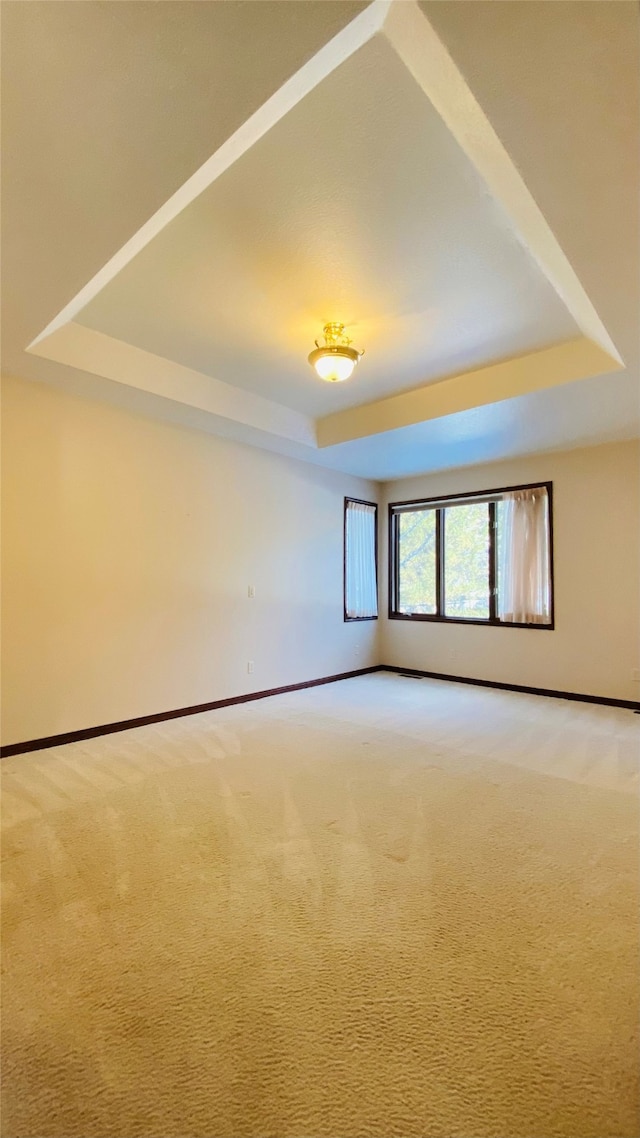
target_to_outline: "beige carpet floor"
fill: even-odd
[[[321,1138],[446,1138],[625,1138],[638,1135],[638,894],[637,799],[640,719],[630,712],[380,674],[3,761],[3,1133],[6,1138],[161,1138]]]

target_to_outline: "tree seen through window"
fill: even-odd
[[[485,620],[489,615],[489,521],[487,502],[449,507],[442,511],[444,562],[444,612],[446,616]],[[399,557],[398,565],[399,609],[402,613],[435,614],[437,610],[436,559],[436,509],[420,509],[399,513],[398,518]]]

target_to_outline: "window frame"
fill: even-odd
[[[507,628],[524,628],[551,631],[555,629],[554,537],[553,528],[553,483],[549,481],[539,481],[532,483],[515,485],[470,492],[393,502],[388,504],[388,619],[395,620],[449,623]],[[545,624],[530,622],[513,622],[500,620],[497,615],[496,575],[497,567],[497,531],[496,504],[504,494],[511,492],[545,487],[548,496],[549,530],[550,622]],[[444,611],[444,580],[445,536],[441,512],[449,506],[469,504],[479,500],[487,501],[489,506],[489,598],[490,614],[488,618],[445,616]],[[399,558],[398,528],[396,522],[402,510],[423,507],[436,510],[436,595],[437,613],[431,614],[421,613],[409,614],[398,612]]]
[[[360,499],[345,495],[343,511],[343,621],[346,623],[372,621],[378,620],[380,609],[379,586],[378,522],[378,503]],[[349,503],[374,507],[374,549],[377,611],[376,615],[360,617],[356,616],[349,616],[347,612],[347,516]]]

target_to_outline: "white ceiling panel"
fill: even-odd
[[[360,404],[461,371],[576,336],[576,325],[542,272],[515,235],[506,215],[487,193],[481,179],[386,40],[377,36],[323,81],[137,255],[76,318],[79,323],[315,417]],[[366,353],[351,382],[343,385],[322,385],[305,360],[325,320],[343,319],[353,340]]]

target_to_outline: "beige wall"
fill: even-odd
[[[625,699],[640,699],[640,685],[632,676],[639,667],[640,519],[638,442],[627,442],[526,458],[393,482],[384,487],[382,525],[386,550],[386,503],[393,501],[552,479],[554,486],[555,631],[471,626],[381,620],[381,658],[384,663],[456,675]],[[386,556],[383,557],[385,609],[386,613]]]
[[[2,740],[4,744],[320,677],[381,662],[458,675],[627,699],[640,699],[640,685],[632,676],[638,667],[640,565],[639,444],[616,444],[465,469],[386,484],[382,502],[548,479],[554,482],[556,628],[554,632],[386,621],[346,624],[342,621],[342,501],[344,494],[376,499],[375,484],[67,395],[49,387],[8,378],[3,381]],[[386,510],[381,511],[381,603],[386,612]],[[248,584],[256,585],[255,601],[247,597]],[[247,675],[247,660],[255,661],[254,675]]]
[[[376,623],[343,623],[342,570],[343,496],[376,497],[372,483],[69,396],[45,385],[3,379],[3,663],[2,740],[5,744],[357,669],[376,662]],[[256,585],[256,599],[248,600],[248,584]],[[254,675],[247,675],[247,660],[255,661]]]

